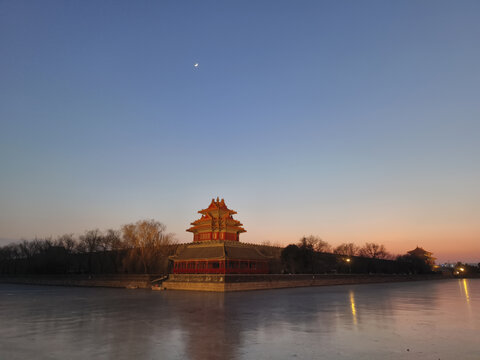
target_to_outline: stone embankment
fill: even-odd
[[[187,274],[171,274],[168,280],[157,282],[154,288],[160,290],[185,290],[223,292],[255,290],[300,287],[378,283],[445,279],[450,277],[438,274],[426,275],[346,274],[313,275],[309,274],[295,275],[271,274],[261,275]],[[0,277],[0,283],[8,283],[38,285],[95,287],[104,287],[138,289],[152,289],[152,281],[158,279],[163,280],[162,275],[134,275],[124,274],[98,275],[72,274],[70,275],[23,275]]]
[[[222,292],[254,290],[300,287],[357,284],[396,282],[445,279],[449,277],[440,274],[422,275],[399,275],[377,274],[358,274],[326,275],[313,275],[309,274],[297,275],[283,275],[279,274],[259,275],[207,275],[173,274],[167,281],[163,282],[162,287],[165,290],[183,290],[206,291]]]
[[[94,287],[130,288],[133,289],[151,289],[151,280],[160,277],[155,275],[138,275],[122,274],[100,275],[76,274],[70,274],[68,275],[26,275],[8,276],[0,277],[0,283],[12,283],[19,284],[42,285],[69,286]]]

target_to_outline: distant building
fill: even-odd
[[[408,254],[423,260],[427,264],[433,267],[435,266],[435,262],[436,258],[432,256],[433,254],[417,246],[414,250],[408,251]]]
[[[239,234],[246,231],[238,220],[232,218],[237,213],[227,207],[223,199],[212,199],[208,208],[198,211],[203,216],[190,224],[193,226],[186,230],[193,233],[193,242],[180,247],[175,255],[170,257],[173,262],[173,274],[264,274],[269,272],[268,262],[269,258],[261,253],[256,245],[248,244],[239,243]]]

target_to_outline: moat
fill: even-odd
[[[0,359],[46,358],[53,359],[122,358],[149,359],[260,359],[310,359],[314,358],[331,359],[479,359],[480,345],[477,340],[480,327],[480,279],[453,279],[451,280],[304,288],[232,293],[215,293],[168,291],[155,292],[139,290],[135,291],[120,289],[60,287],[0,284]]]

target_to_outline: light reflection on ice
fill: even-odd
[[[115,358],[152,359],[270,359],[311,358],[334,359],[397,359],[450,358],[477,359],[480,349],[476,339],[480,325],[480,280],[475,279],[388,284],[341,286],[230,293],[124,291],[120,289],[73,288],[0,285],[0,358],[14,359],[47,357],[57,359]]]

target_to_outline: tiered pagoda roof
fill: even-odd
[[[408,251],[408,255],[409,254],[416,257],[426,261],[428,263],[433,265],[435,262],[436,258],[432,256],[434,254],[432,253],[427,251],[422,248],[417,246],[414,250]]]
[[[219,200],[218,196],[217,199],[212,199],[210,205],[205,209],[198,211],[198,213],[202,215],[200,219],[198,219],[191,223],[191,227],[187,231],[194,233],[194,241],[223,240],[239,241],[239,234],[246,231],[240,221],[234,219],[233,216],[237,212],[228,208],[223,199]]]

